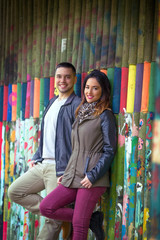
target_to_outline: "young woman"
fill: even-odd
[[[106,75],[98,70],[94,70],[84,79],[83,90],[83,96],[82,101],[76,111],[76,119],[72,127],[72,154],[63,176],[58,179],[59,186],[41,201],[40,208],[41,214],[49,218],[65,221],[72,222],[73,228],[73,240],[86,240],[91,216],[97,202],[106,189],[109,185],[109,172],[108,172],[115,154],[116,144],[116,129],[115,118],[110,108],[110,84]],[[67,205],[75,201],[75,205],[74,209],[68,208]]]

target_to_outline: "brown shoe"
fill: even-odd
[[[63,222],[61,228],[63,232],[62,234],[63,240],[71,240],[72,232],[72,226],[71,222]]]

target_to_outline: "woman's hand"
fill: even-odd
[[[62,179],[63,175],[61,176],[57,179],[57,183],[58,185],[61,184]]]
[[[92,184],[89,180],[87,176],[85,176],[85,177],[81,182],[82,186],[86,188],[91,188]]]

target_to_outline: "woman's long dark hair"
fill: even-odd
[[[94,115],[98,115],[102,113],[105,109],[109,109],[110,108],[110,104],[111,86],[108,77],[104,73],[100,71],[95,69],[85,77],[83,85],[83,93],[82,100],[80,104],[76,110],[76,117],[78,114],[78,112],[82,104],[85,104],[83,103],[87,102],[84,94],[85,87],[88,79],[91,78],[95,78],[98,82],[100,85],[102,90],[102,94],[100,98],[95,107],[96,111],[95,111]]]

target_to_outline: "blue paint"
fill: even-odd
[[[3,120],[3,93],[4,87],[2,86],[0,86],[0,122],[4,121]]]
[[[50,78],[45,78],[44,81],[44,107],[46,107],[49,101],[49,97],[50,83]]]
[[[27,87],[27,83],[22,83],[21,96],[22,96],[21,103],[21,119],[24,120],[25,120],[25,111],[26,97]]]
[[[11,121],[12,119],[12,84],[9,84],[8,87],[8,99],[7,114],[7,121]]]
[[[118,114],[119,113],[120,103],[120,97],[121,81],[121,68],[119,68],[115,67],[114,79],[113,88],[113,95],[112,108],[113,112]]]

